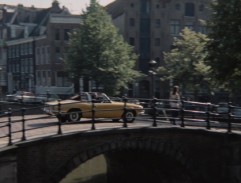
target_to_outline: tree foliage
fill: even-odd
[[[234,90],[240,87],[241,81],[241,53],[240,49],[241,41],[241,0],[215,0],[212,5],[213,13],[211,18],[209,22],[210,30],[209,36],[210,40],[206,48],[208,52],[207,60],[207,64],[211,67],[211,72],[214,78],[220,85],[224,86],[229,89]]]
[[[173,46],[174,48],[169,52],[164,52],[164,67],[159,68],[159,72],[164,75],[164,80],[172,80],[176,84],[182,86],[183,92],[187,91],[192,92],[198,92],[202,91],[208,92],[205,90],[209,89],[209,85],[210,81],[209,72],[210,67],[208,67],[205,63],[206,52],[204,51],[205,45],[209,39],[203,34],[194,32],[187,28],[186,28],[180,33],[180,37],[174,39]]]
[[[97,86],[102,86],[107,94],[117,94],[122,89],[127,87],[129,83],[139,76],[139,72],[134,69],[137,58],[137,55],[133,52],[133,48],[124,41],[122,36],[118,32],[116,28],[112,23],[111,18],[99,4],[94,0],[92,0],[89,6],[82,16],[82,23],[79,29],[73,32],[70,37],[70,43],[66,63],[69,70],[74,76],[77,79],[82,76],[87,77],[94,81]]]

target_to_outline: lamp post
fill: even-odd
[[[150,68],[149,72],[151,79],[150,96],[151,95],[150,97],[153,98],[155,98],[155,79],[156,71],[155,73],[154,69],[157,63],[155,60],[151,60],[149,63],[149,68]]]

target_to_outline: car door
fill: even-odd
[[[123,113],[124,104],[123,106],[119,104],[117,105],[113,102],[111,101],[107,103],[94,103],[96,111],[96,115],[94,115],[98,118],[113,118],[113,119],[117,118],[121,118],[121,117]]]

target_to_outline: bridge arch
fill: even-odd
[[[202,129],[194,128],[193,129],[174,127],[165,128],[161,127],[132,128],[107,129],[58,135],[46,138],[18,143],[15,148],[18,179],[18,183],[53,183],[58,182],[79,165],[100,154],[104,154],[106,158],[108,167],[107,178],[111,180],[115,180],[115,176],[121,176],[116,173],[124,171],[122,167],[127,169],[124,173],[134,179],[128,170],[131,161],[133,167],[138,169],[139,173],[149,171],[149,177],[151,177],[153,168],[148,162],[156,162],[161,165],[154,166],[155,170],[159,168],[163,171],[169,161],[173,168],[175,165],[179,167],[174,173],[180,171],[189,182],[201,183],[211,183],[215,182],[224,183],[228,182],[233,183],[237,180],[241,180],[240,176],[241,158],[241,136],[237,134],[231,134],[220,132],[216,132]],[[140,162],[146,168],[139,168],[133,161]],[[135,158],[136,153],[140,153],[139,158]],[[149,157],[146,161],[144,157]],[[167,162],[162,167],[163,162]],[[118,181],[108,181],[110,182],[119,182]]]
[[[167,141],[160,142],[159,140],[150,138],[144,139],[131,139],[120,141],[114,141],[110,143],[104,143],[100,145],[85,150],[79,153],[72,158],[57,171],[53,175],[52,182],[59,182],[68,174],[80,165],[93,158],[99,155],[104,154],[107,161],[107,166],[109,170],[108,175],[108,179],[111,179],[110,182],[114,182],[116,183],[125,181],[125,183],[134,181],[139,183],[147,181],[151,183],[151,179],[156,182],[164,181],[164,177],[161,177],[160,171],[157,176],[157,172],[153,174],[153,172],[148,170],[150,167],[150,163],[157,164],[165,162],[162,167],[162,169],[167,168],[169,169],[161,174],[168,172],[169,170],[168,177],[174,179],[180,183],[183,181],[179,179],[182,178],[184,183],[192,182],[203,182],[200,176],[195,175],[195,171],[193,171],[193,161],[188,155],[189,149],[186,149],[182,146],[174,142],[165,142]],[[134,165],[135,169],[130,170],[131,165],[132,161],[138,153],[137,160],[141,160],[144,165],[141,166],[146,169],[145,175],[148,174],[145,178],[137,172],[142,170],[140,170],[140,163],[138,166],[137,161],[134,161]],[[170,165],[166,168],[167,162],[172,165]],[[160,166],[153,166],[156,168],[160,169]],[[123,167],[124,169],[128,168],[129,169],[123,172]],[[128,177],[128,179],[123,180],[123,177]],[[118,163],[117,167],[112,165]],[[147,158],[144,162],[142,158]],[[157,163],[157,158],[161,162]],[[134,176],[138,173],[138,177]],[[179,165],[177,169],[175,166]],[[136,171],[134,174],[133,170]],[[147,157],[150,156],[154,158]],[[129,170],[129,175],[127,175]]]

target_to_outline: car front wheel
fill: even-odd
[[[68,113],[68,121],[72,122],[76,122],[80,120],[82,115],[81,116],[81,111],[78,109],[71,109]]]
[[[123,121],[126,122],[133,122],[135,119],[136,115],[135,111],[126,111],[123,115]]]

